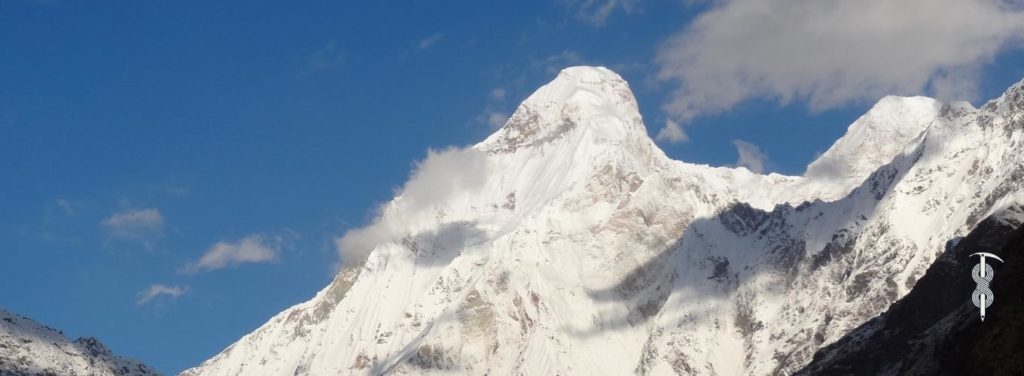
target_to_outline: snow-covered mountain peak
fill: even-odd
[[[617,145],[628,144],[643,147],[650,143],[643,125],[636,100],[627,83],[619,75],[604,67],[577,66],[563,69],[554,80],[538,89],[521,104],[503,127],[480,144],[482,149],[494,152],[514,152],[520,149],[544,145],[554,141],[569,138],[574,142],[592,141],[596,143]]]
[[[811,165],[805,177],[755,174],[747,170],[692,164],[668,159],[648,137],[627,83],[605,68],[577,67],[566,70],[527,99],[503,128],[474,147],[438,153],[420,164],[404,188],[373,223],[340,239],[339,244],[366,243],[365,262],[345,269],[333,283],[308,302],[289,308],[215,357],[182,375],[577,374],[789,374],[808,362],[814,352],[880,312],[908,291],[949,241],[963,235],[1006,196],[1024,190],[1024,129],[1017,111],[1008,116],[922,98],[886,97],[849,127],[848,133]]]
[[[912,97],[888,96],[878,101],[872,108],[849,126],[845,135],[837,141],[817,159],[808,166],[805,177],[819,181],[851,187],[860,183],[878,168],[892,160],[896,155],[902,152],[909,142],[921,134],[939,114],[944,105],[934,99],[920,96]]]
[[[616,73],[604,67],[576,66],[563,69],[550,83],[541,87],[523,103],[525,104],[543,106],[545,102],[559,104],[584,99],[580,94],[585,92],[592,95],[591,99],[613,103],[625,104],[631,110],[636,110],[636,103],[632,96],[627,82]]]

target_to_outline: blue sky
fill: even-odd
[[[999,18],[1018,10],[1006,8],[979,21],[952,14],[925,14],[966,36],[962,40],[944,35],[928,21],[904,22],[928,32],[903,42],[842,45],[864,31],[865,20],[854,19],[850,30],[831,30],[821,35],[835,40],[815,47],[798,35],[765,33],[756,22],[743,22],[746,0],[641,2],[633,0],[438,4],[423,2],[249,2],[37,0],[0,2],[0,238],[0,306],[64,330],[70,336],[95,335],[117,352],[141,359],[164,372],[174,373],[205,360],[286,307],[304,301],[329,282],[338,259],[333,239],[371,219],[374,206],[389,199],[427,149],[482,141],[524,97],[569,65],[605,65],[631,82],[652,138],[671,120],[686,137],[659,136],[659,145],[675,159],[714,165],[735,165],[738,139],[755,146],[767,170],[796,175],[878,97],[888,93],[966,97],[976,104],[1024,77],[1019,18]],[[802,20],[833,12],[800,8],[783,16]],[[878,75],[879,62],[899,66],[894,75]],[[783,11],[797,0],[771,0]],[[977,0],[983,10],[992,10],[991,0]],[[846,54],[871,58],[828,59]]]

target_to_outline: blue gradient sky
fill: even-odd
[[[174,373],[205,360],[285,308],[309,298],[328,283],[338,257],[332,241],[348,228],[365,224],[378,203],[389,199],[427,149],[475,143],[493,131],[489,115],[510,113],[523,98],[567,65],[605,65],[631,82],[653,138],[667,118],[663,107],[674,84],[656,79],[658,46],[710,5],[706,2],[661,1],[613,11],[599,26],[572,2],[470,2],[459,4],[369,2],[125,1],[0,1],[0,219],[0,306],[64,330],[71,337],[94,335],[118,353],[142,359],[163,372]],[[672,158],[722,166],[736,163],[735,138],[755,143],[769,159],[768,170],[799,175],[818,152],[824,151],[870,103],[856,102],[814,114],[799,100],[783,106],[771,99],[754,99],[719,115],[700,117],[686,127],[690,142],[660,144]],[[190,273],[183,271],[219,242],[236,245],[247,236],[262,236],[278,253],[274,259]],[[1001,53],[981,71],[979,98],[991,98],[1024,76],[1020,52]],[[108,223],[114,216],[155,208],[161,218],[120,228]],[[181,289],[178,297],[165,293],[140,304],[140,294],[154,283]]]

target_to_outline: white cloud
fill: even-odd
[[[234,242],[220,241],[211,246],[198,261],[186,265],[182,272],[193,273],[201,271],[210,271],[245,263],[264,263],[276,261],[279,255],[282,238],[257,234],[253,234]]]
[[[100,226],[106,230],[111,238],[138,241],[151,248],[153,242],[163,235],[164,219],[161,213],[156,208],[148,208],[146,209],[130,209],[115,213],[101,222]]]
[[[187,292],[187,288],[178,286],[168,286],[161,284],[153,284],[138,294],[136,302],[138,306],[144,305],[156,298],[160,296],[166,296],[173,300],[178,298]]]
[[[397,193],[396,199],[378,209],[378,215],[369,225],[347,231],[342,237],[336,239],[335,244],[344,264],[349,265],[362,261],[374,247],[380,244],[396,240],[407,235],[408,222],[424,215],[435,215],[433,209],[448,202],[451,198],[462,194],[479,190],[486,181],[487,167],[486,153],[473,149],[453,147],[439,151],[428,150],[427,156],[423,161],[416,163],[409,179]]]
[[[931,95],[942,100],[975,100],[979,91],[980,69],[976,67],[966,67],[959,69],[952,69],[941,73],[933,77],[929,86]]]
[[[571,7],[575,8],[577,17],[596,26],[603,26],[611,15],[616,11],[621,10],[626,13],[631,13],[637,10],[639,1],[635,0],[565,0],[565,3]]]
[[[421,40],[418,44],[417,48],[422,51],[430,48],[437,44],[445,35],[441,33],[435,33]]]
[[[1002,0],[843,0],[829,1],[807,0],[722,0],[715,3],[683,30],[662,43],[658,53],[659,79],[678,83],[665,108],[677,122],[686,123],[694,117],[726,111],[745,100],[759,98],[777,100],[783,104],[795,101],[806,102],[813,112],[859,102],[872,101],[888,94],[929,94],[954,97],[940,99],[975,99],[979,68],[991,61],[996,53],[1010,47],[1019,47],[1024,27],[1024,13]]]
[[[656,136],[656,140],[661,141],[666,141],[670,143],[674,143],[685,142],[689,140],[688,135],[683,130],[679,123],[673,120],[667,119],[664,127],[660,130]]]
[[[737,166],[746,168],[755,173],[761,174],[765,172],[765,168],[768,163],[768,158],[755,144],[740,140],[733,140],[732,142],[736,148],[738,156]]]
[[[479,188],[486,180],[486,153],[470,148],[450,147],[440,151],[428,150],[426,159],[416,164],[410,178],[401,190],[399,195],[404,207],[416,212],[425,209],[442,202],[456,193]]]
[[[338,46],[336,42],[332,40],[325,45],[325,46],[314,52],[308,64],[308,69],[315,71],[323,71],[330,70],[342,64],[345,60],[345,55]]]

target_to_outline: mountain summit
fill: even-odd
[[[964,235],[1007,197],[1024,189],[1024,126],[1019,108],[1006,103],[1010,95],[980,109],[939,103],[927,98],[884,98],[800,177],[755,174],[745,169],[717,168],[669,160],[647,136],[634,97],[621,77],[604,68],[569,67],[527,99],[502,129],[475,146],[450,155],[459,173],[452,189],[425,193],[418,183],[432,180],[424,166],[369,227],[345,236],[340,243],[361,245],[368,251],[311,300],[287,309],[216,356],[182,375],[489,374],[791,374],[810,361],[813,353],[878,314],[909,291],[950,241]]]
[[[571,67],[561,71],[553,81],[543,86],[525,100],[512,115],[506,125],[478,146],[483,149],[509,153],[520,148],[535,146],[567,136],[592,137],[594,141],[615,144],[646,144],[646,132],[641,119],[637,103],[627,83],[618,75],[604,67]]]
[[[943,105],[937,101],[926,97],[905,97],[889,96],[882,99],[865,114],[850,125],[845,135],[829,149],[808,166],[805,176],[824,181],[835,181],[845,185],[854,185],[862,181],[878,167],[890,161],[904,149],[911,140],[920,135],[935,119]]]

